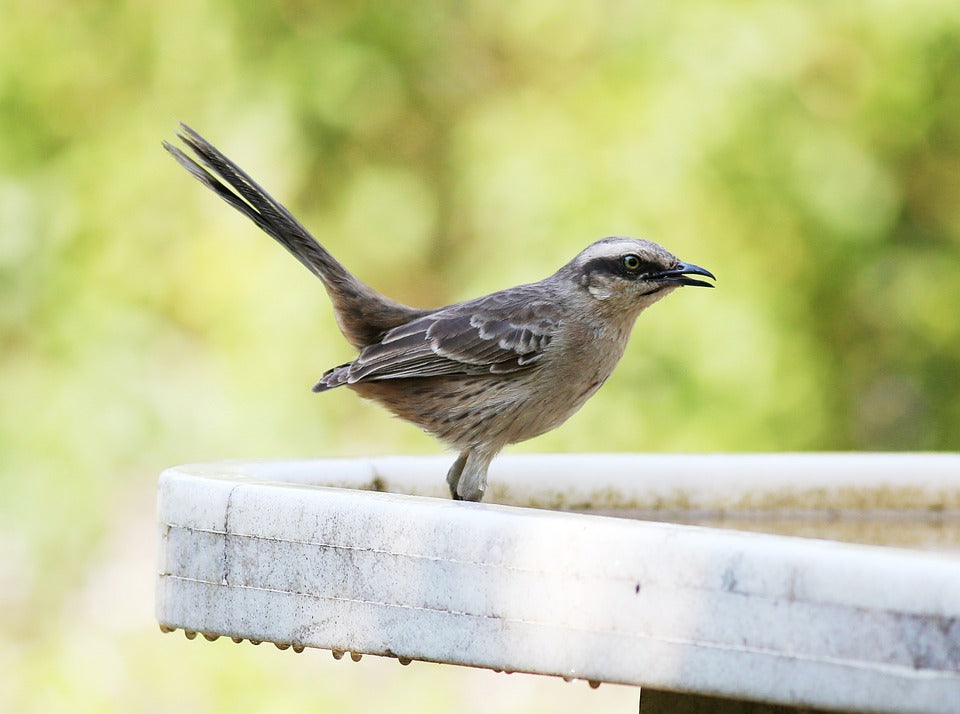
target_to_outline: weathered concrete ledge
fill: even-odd
[[[400,458],[206,464],[169,469],[160,478],[158,510],[160,535],[156,614],[162,627],[292,646],[364,653],[629,684],[663,690],[846,711],[955,711],[960,700],[960,556],[806,539],[357,490],[362,488],[444,496],[443,474],[449,459]],[[516,503],[555,504],[579,508],[596,499],[601,508],[675,506],[715,509],[782,503],[786,492],[814,499],[819,508],[839,497],[847,508],[893,508],[903,499],[912,510],[954,508],[960,487],[960,456],[922,455],[601,456],[503,457],[491,472],[491,497]]]

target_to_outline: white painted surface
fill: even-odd
[[[161,532],[156,616],[163,626],[255,640],[554,675],[732,697],[858,711],[957,711],[960,707],[960,558],[951,555],[849,544],[317,486],[320,482],[353,487],[369,485],[443,495],[446,459],[395,459],[209,464],[170,469],[161,476],[158,509]],[[960,459],[955,455],[866,455],[646,457],[588,455],[571,457],[505,457],[490,471],[495,493],[543,498],[537,484],[574,501],[602,491],[634,504],[683,494],[700,508],[774,497],[780,487],[851,497],[850,489],[909,493],[917,505],[955,497],[960,488]]]
[[[516,505],[588,505],[593,509],[632,507],[661,510],[674,508],[712,510],[780,508],[923,509],[960,509],[960,453],[924,453],[840,453],[649,455],[628,454],[502,455],[492,462],[486,501]],[[233,475],[303,484],[369,489],[378,480],[378,488],[389,492],[448,498],[445,474],[454,457],[449,455],[218,463],[183,466],[196,474]]]

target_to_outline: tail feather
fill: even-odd
[[[334,304],[338,323],[345,337],[358,349],[376,342],[386,331],[430,312],[408,307],[387,298],[360,281],[342,266],[292,215],[285,207],[274,199],[242,169],[191,128],[181,123],[182,131],[178,136],[196,155],[196,159],[165,140],[162,145],[187,171],[277,241],[323,282]]]
[[[194,152],[201,163],[188,156],[178,148],[165,141],[163,145],[178,161],[187,170],[215,193],[249,218],[259,227],[280,243],[317,276],[325,280],[328,273],[347,272],[310,234],[291,214],[236,164],[188,126],[182,125],[183,132],[177,135]],[[233,191],[217,179],[215,174],[227,182]]]

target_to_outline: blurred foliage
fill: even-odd
[[[0,710],[30,710],[29,693],[69,676],[61,635],[122,510],[144,499],[164,465],[202,459],[433,451],[433,441],[347,393],[313,396],[308,388],[324,369],[350,358],[320,286],[295,261],[188,177],[159,148],[181,118],[200,130],[255,176],[361,277],[389,295],[415,305],[441,304],[543,277],[594,239],[608,234],[645,235],[717,273],[718,290],[679,293],[641,317],[624,361],[607,386],[565,428],[518,448],[530,450],[654,450],[957,449],[960,437],[960,5],[954,1],[673,3],[521,2],[421,3],[42,2],[0,1],[0,502],[0,628]],[[151,684],[131,699],[98,692],[93,710],[150,710]],[[75,709],[51,694],[35,710]],[[140,555],[148,578],[152,544]]]

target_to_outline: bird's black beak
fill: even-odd
[[[713,284],[704,281],[689,277],[689,275],[700,275],[716,280],[715,276],[709,271],[699,266],[693,264],[680,262],[674,268],[655,274],[655,277],[672,284],[713,288]]]

